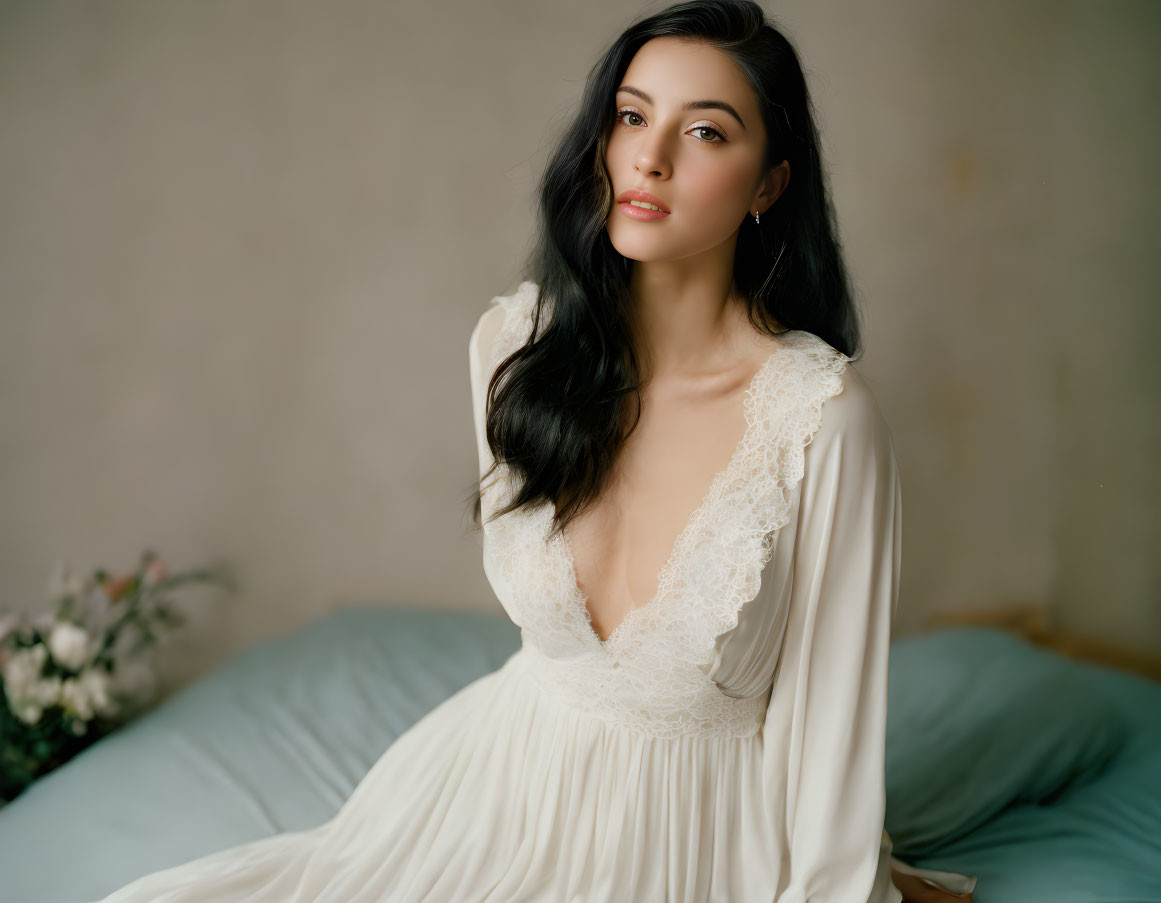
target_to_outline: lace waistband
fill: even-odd
[[[525,673],[544,692],[560,703],[614,726],[663,740],[689,736],[744,738],[753,737],[763,725],[767,701],[764,696],[738,698],[725,695],[708,677],[692,678],[688,687],[658,686],[644,669],[629,667],[615,660],[575,659],[561,661],[551,658],[527,642],[504,666]]]

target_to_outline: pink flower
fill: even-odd
[[[135,579],[133,575],[124,575],[119,577],[112,577],[105,580],[101,585],[103,591],[111,601],[116,601],[124,595],[133,586]]]
[[[152,586],[169,575],[162,560],[158,557],[153,557],[144,572],[143,583],[147,586]]]

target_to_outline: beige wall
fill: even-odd
[[[175,568],[225,557],[239,566],[244,591],[227,605],[210,597],[165,666],[175,685],[209,669],[231,652],[315,618],[339,600],[499,611],[462,505],[475,474],[466,339],[491,296],[513,289],[530,239],[535,181],[599,51],[644,8],[617,3],[209,2],[0,0],[0,529],[1,607],[38,605],[55,558],[80,568],[130,566],[143,546],[156,545]],[[845,245],[866,312],[868,353],[861,364],[892,427],[902,466],[906,515],[899,634],[914,629],[929,612],[1019,599],[1048,601],[1062,626],[1144,647],[1161,648],[1158,307],[1161,5],[1154,3],[797,2],[767,3],[803,53],[823,130]]]

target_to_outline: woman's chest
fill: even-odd
[[[740,392],[736,389],[713,401],[655,402],[642,417],[620,451],[610,480],[597,501],[574,519],[563,533],[574,565],[577,587],[585,599],[594,632],[603,640],[613,632],[630,610],[643,608],[656,598],[665,569],[674,553],[679,538],[706,497],[715,477],[728,466],[747,427]]]

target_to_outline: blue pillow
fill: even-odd
[[[887,803],[886,826],[894,843],[894,854],[903,860],[927,856],[972,831],[1010,806],[1021,803],[1045,804],[1100,773],[1125,742],[1129,727],[1088,665],[1073,661],[994,628],[952,628],[892,641],[889,670],[886,764]]]

